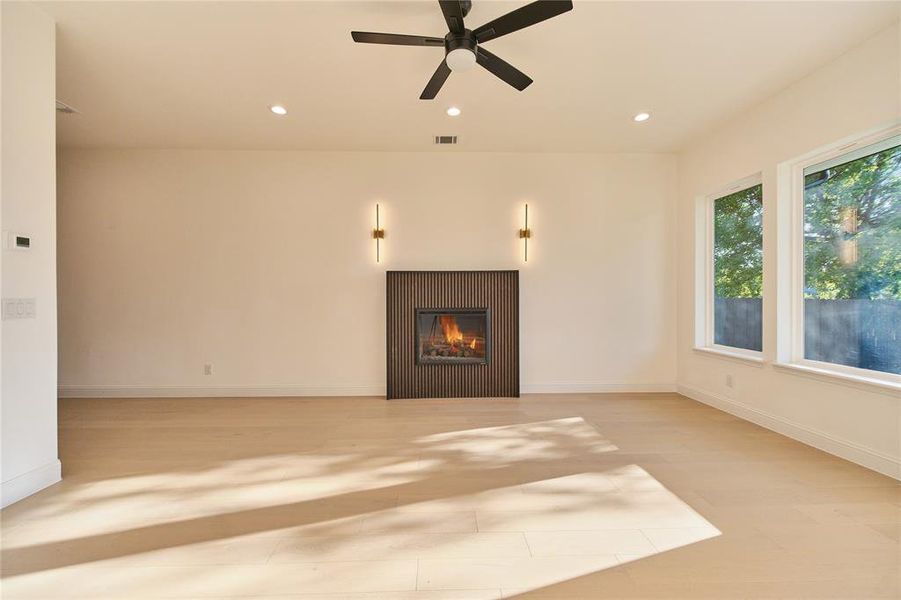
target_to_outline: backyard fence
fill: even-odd
[[[805,299],[805,358],[815,360],[893,373],[901,373],[901,340],[898,335],[901,328],[901,300],[827,300]]]
[[[714,340],[716,344],[759,351],[762,349],[762,298],[737,298],[715,297]]]
[[[884,300],[833,300],[805,299],[805,358],[820,361],[892,373],[901,373],[901,301],[888,299]],[[730,298],[716,297],[715,302],[715,342],[722,345],[757,350],[762,349],[761,298]]]

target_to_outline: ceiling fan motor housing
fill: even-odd
[[[465,29],[462,34],[449,33],[445,38],[446,63],[451,70],[457,72],[462,72],[472,69],[476,63],[477,41],[471,30]]]
[[[457,49],[465,49],[475,53],[477,48],[477,41],[472,31],[465,28],[462,34],[456,34],[450,31],[445,37],[445,48],[447,53]]]

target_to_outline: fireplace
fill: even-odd
[[[415,355],[417,364],[487,364],[490,356],[490,326],[488,309],[446,309],[416,308],[415,313]]]
[[[386,357],[388,398],[519,397],[519,329],[518,324],[519,280],[517,271],[388,271],[386,283]]]

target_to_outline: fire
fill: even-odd
[[[444,333],[447,342],[453,345],[458,342],[462,342],[464,337],[457,324],[455,318],[451,315],[439,315],[439,321]]]
[[[474,350],[476,349],[476,345],[477,341],[474,337],[469,345],[470,348]]]

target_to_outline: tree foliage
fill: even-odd
[[[758,185],[714,200],[714,288],[716,297],[743,298],[753,298],[762,296],[762,262],[763,258],[762,239],[762,186]]]
[[[804,179],[804,247],[805,297],[823,299],[901,299],[901,145],[809,174]],[[736,298],[760,297],[762,290],[762,187],[756,186],[714,200],[714,283],[716,296]]]
[[[804,210],[805,296],[809,298],[830,299],[901,299],[901,145],[810,174],[805,177]]]

